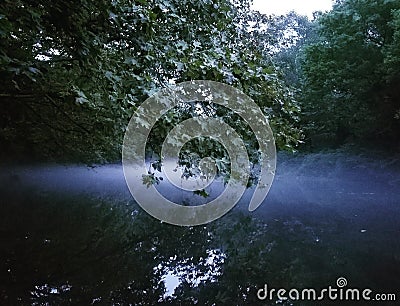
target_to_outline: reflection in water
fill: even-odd
[[[324,162],[308,162],[304,166],[302,161],[281,161],[281,169],[267,203],[254,214],[242,213],[239,205],[227,215],[215,222],[205,226],[184,228],[164,224],[146,214],[135,204],[126,188],[120,167],[110,166],[91,169],[79,167],[49,167],[15,171],[19,178],[0,172],[0,305],[151,305],[157,303],[168,305],[260,305],[256,292],[266,284],[274,288],[295,288],[326,287],[334,284],[338,277],[346,277],[351,287],[370,288],[377,292],[396,292],[400,286],[400,214],[398,186],[400,172],[375,170],[349,170],[360,164],[332,168]]]
[[[166,290],[164,297],[172,296],[174,293],[175,289],[179,286],[180,282],[180,278],[173,273],[172,271],[168,271],[162,278],[165,284]]]
[[[177,261],[177,256],[170,257],[169,261],[158,265],[155,269],[164,271],[164,275],[162,276],[166,289],[165,297],[173,296],[175,289],[183,282],[187,283],[193,288],[198,287],[200,283],[215,282],[218,280],[218,276],[222,275],[222,266],[226,257],[226,255],[218,249],[210,249],[206,250],[207,256],[206,258],[200,258],[197,264],[192,263],[194,258],[188,258]]]
[[[30,304],[34,306],[39,305],[44,305],[45,301],[49,300],[51,296],[58,296],[66,293],[70,291],[72,287],[71,285],[67,284],[62,285],[58,286],[50,286],[49,284],[45,284],[43,285],[38,285],[34,286],[34,290],[30,292],[32,304]]]

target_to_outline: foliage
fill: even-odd
[[[281,32],[287,34],[281,38],[281,48],[277,49],[273,56],[274,62],[284,76],[285,81],[287,86],[292,86],[298,91],[301,86],[301,80],[303,75],[301,62],[304,58],[304,51],[305,47],[317,41],[318,39],[318,34],[316,30],[316,23],[309,20],[307,16],[298,15],[294,12],[291,12],[286,15],[275,17],[280,25]]]
[[[258,45],[256,35],[246,30],[250,20],[247,1],[165,1],[86,0],[60,1],[4,0],[0,5],[0,50],[1,76],[0,95],[2,106],[0,142],[4,148],[3,156],[18,154],[50,158],[105,161],[119,159],[123,133],[130,117],[138,105],[158,89],[175,82],[197,79],[207,79],[232,84],[251,96],[264,110],[276,132],[279,147],[294,147],[300,136],[296,116],[299,110],[291,91],[280,81],[270,60]]]
[[[393,141],[398,140],[400,123],[395,114],[400,107],[399,76],[399,19],[400,5],[399,1],[383,0],[372,1],[360,0],[337,1],[332,11],[322,15],[317,20],[320,37],[318,41],[307,47],[304,65],[303,101],[308,133],[311,137],[325,135],[329,138],[340,143],[347,139],[385,139]]]
[[[110,79],[110,72],[106,73],[112,66],[112,61],[106,61],[108,50],[102,46],[113,26],[109,18],[111,4],[106,1],[78,1],[60,1],[3,1],[0,8],[1,20],[1,38],[0,48],[1,70],[1,97],[2,101],[1,140],[6,154],[22,153],[31,158],[35,156],[76,157],[88,158],[90,154],[99,157],[104,153],[111,154],[116,149],[111,140],[115,137],[116,129],[120,120],[121,106],[114,103],[113,99],[118,93],[111,90],[113,83]]]

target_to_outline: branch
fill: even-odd
[[[0,97],[18,98],[33,98],[37,96],[33,94],[32,94],[0,94]]]
[[[73,119],[63,110],[57,104],[47,93],[46,95],[45,95],[54,106],[60,111],[61,111],[64,116],[71,122],[78,127],[83,130],[87,133],[90,133],[90,131],[83,126],[81,125]]]
[[[74,132],[74,130],[67,130],[59,128],[51,124],[33,108],[33,107],[26,103],[21,104],[25,107],[27,107],[39,120],[42,123],[52,130],[58,131],[62,133],[69,132]]]
[[[54,99],[49,96],[49,94],[44,94],[45,97],[50,101],[52,105],[56,108],[72,123],[79,128],[85,132],[89,134],[90,132],[88,129],[77,122],[72,118],[62,109],[60,107],[54,100]],[[31,94],[0,94],[0,97],[15,98],[35,98],[39,95]]]

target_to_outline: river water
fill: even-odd
[[[264,203],[253,214],[247,211],[248,202],[254,189],[248,189],[234,211],[242,218],[250,218],[258,232],[244,233],[247,227],[238,222],[235,239],[245,239],[237,247],[255,251],[247,246],[254,239],[261,256],[270,259],[260,264],[248,278],[259,285],[264,282],[276,281],[269,286],[322,286],[335,283],[337,278],[342,277],[355,286],[371,288],[378,292],[397,292],[400,300],[400,192],[400,160],[395,156],[381,158],[377,155],[352,155],[334,152],[321,154],[295,155],[279,154],[276,175],[271,189]],[[33,257],[42,257],[41,252],[46,252],[46,241],[51,244],[52,231],[59,233],[63,229],[45,228],[26,221],[23,225],[18,223],[15,211],[26,209],[26,200],[14,201],[22,207],[13,208],[9,223],[6,215],[14,193],[16,199],[20,189],[38,194],[39,199],[54,196],[71,199],[88,198],[107,203],[111,202],[129,206],[132,215],[143,212],[134,202],[125,182],[121,165],[117,164],[89,167],[78,165],[48,165],[3,166],[0,177],[3,186],[10,190],[3,198],[3,225],[1,229],[6,253],[0,279],[3,283],[0,298],[7,302],[17,299],[39,305],[41,301],[49,301],[55,305],[76,286],[70,279],[79,278],[79,271],[69,278],[67,273],[57,280],[57,272],[51,271],[53,284],[44,276],[32,272],[28,283],[19,274],[24,269],[23,252],[10,237],[13,233],[12,226],[25,228],[14,238],[23,240],[24,233],[41,232],[44,238],[41,246],[32,246]],[[219,242],[212,245],[202,244],[191,254],[181,255],[179,250],[186,242],[174,240],[178,245],[174,253],[159,253],[166,257],[162,261],[154,259],[152,271],[165,288],[159,292],[154,289],[160,303],[182,302],[185,294],[210,290],[218,285],[230,292],[244,292],[241,297],[226,297],[226,301],[243,304],[255,299],[253,287],[249,284],[247,289],[233,281],[235,271],[232,266],[237,265],[240,273],[245,279],[244,265],[253,266],[251,261],[243,262],[224,241],[233,238],[227,234],[231,230],[228,225],[222,232],[230,237],[215,238],[215,232],[204,226],[205,232],[195,234],[210,240]],[[162,181],[158,188],[160,192],[176,202],[202,204],[222,192],[224,185],[220,182],[213,183],[208,190],[210,198],[206,199],[188,192],[182,192]],[[150,297],[143,292],[151,291],[151,287],[158,285],[142,285],[142,297],[134,294],[132,302],[149,301]],[[106,296],[96,296],[89,289],[90,301],[94,304],[107,301]],[[156,240],[168,240],[169,234],[168,230]],[[130,274],[132,284],[141,277]],[[152,234],[148,234],[148,240],[156,247]],[[197,258],[194,254],[202,249],[203,257]],[[276,300],[281,303],[300,305],[294,301],[290,302]],[[12,255],[19,259],[19,269],[17,262],[13,264]],[[161,232],[171,226],[160,224]],[[137,253],[139,260],[144,253],[138,248]],[[74,298],[85,295],[81,289]],[[202,301],[201,294],[191,302]],[[222,217],[221,224],[230,217]],[[57,254],[53,261],[61,260]],[[97,226],[94,220],[90,228]],[[77,240],[70,245],[81,243]],[[261,273],[262,269],[266,270],[265,275]],[[142,242],[147,243],[145,235]]]

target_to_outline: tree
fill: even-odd
[[[306,51],[306,57],[303,67],[305,75],[303,86],[303,101],[309,136],[324,135],[340,143],[350,138],[368,140],[383,138],[390,140],[399,139],[399,120],[395,119],[396,110],[400,107],[399,97],[398,42],[399,25],[398,20],[400,5],[399,1],[383,0],[374,1],[358,0],[337,1],[332,11],[320,16],[317,20],[320,37],[319,41],[309,46]]]
[[[251,96],[264,110],[277,134],[279,147],[295,147],[300,134],[296,120],[298,108],[290,92],[278,77],[270,60],[257,45],[254,36],[247,31],[249,4],[246,0],[232,2],[228,0],[211,1],[164,1],[87,0],[59,1],[4,0],[0,5],[0,76],[2,80],[0,87],[0,95],[2,106],[0,141],[5,156],[18,154],[59,159],[74,159],[90,161],[102,161],[119,159],[124,131],[129,119],[139,104],[157,90],[169,84],[172,80],[176,82],[197,79],[207,79],[228,83],[241,89]]]
[[[111,142],[104,141],[104,137],[112,137],[116,123],[112,119],[119,119],[120,107],[112,103],[112,98],[119,94],[112,89],[111,77],[106,72],[112,64],[106,60],[107,50],[104,46],[109,34],[113,32],[113,25],[109,15],[113,6],[107,1],[82,1],[78,0],[66,3],[62,1],[3,1],[0,6],[1,41],[0,45],[1,79],[0,92],[2,108],[0,140],[5,156],[21,154],[31,157],[37,155],[47,157],[75,157],[88,158],[94,155],[110,154],[116,149]]]
[[[304,49],[309,45],[316,42],[318,35],[316,32],[316,23],[309,20],[307,16],[298,15],[296,12],[291,12],[286,15],[278,16],[275,17],[277,23],[279,24],[280,32],[285,34],[280,39],[280,44],[282,47],[277,49],[272,56],[275,63],[284,76],[287,86],[291,86],[299,90],[302,76],[302,68],[301,63],[304,57]]]

